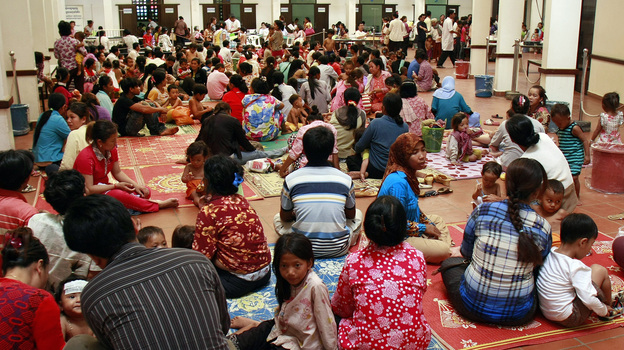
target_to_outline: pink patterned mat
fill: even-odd
[[[427,166],[435,169],[456,179],[469,179],[480,178],[482,169],[484,164],[489,161],[494,161],[494,159],[489,153],[481,159],[475,162],[463,163],[459,166],[454,165],[446,158],[445,149],[445,143],[439,153],[427,153]],[[480,147],[476,148],[480,150]]]

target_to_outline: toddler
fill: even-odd
[[[472,196],[473,200],[472,203],[473,209],[487,200],[490,195],[497,200],[501,199],[501,190],[500,185],[497,181],[502,173],[502,166],[496,162],[490,161],[483,165],[482,174],[482,183],[477,182],[475,190]]]
[[[194,239],[195,229],[195,225],[178,225],[174,230],[172,236],[172,248],[183,248],[192,249],[192,244]]]
[[[145,34],[143,36],[143,46],[146,47],[152,47],[153,45],[152,27],[148,27],[146,30]]]
[[[528,98],[530,102],[529,110],[527,116],[531,117],[535,119],[541,123],[546,131],[550,123],[550,115],[546,105],[547,98],[545,89],[541,86],[535,85],[529,89],[528,94]]]
[[[531,204],[531,206],[538,214],[544,218],[551,224],[553,235],[553,246],[560,246],[560,240],[559,236],[556,232],[560,232],[561,220],[568,215],[567,211],[561,208],[565,190],[563,184],[557,180],[553,179],[548,181],[546,189],[539,200]]]
[[[474,162],[482,158],[482,155],[487,154],[486,150],[472,149],[472,139],[469,133],[468,121],[468,117],[464,112],[459,112],[454,115],[451,120],[451,125],[454,131],[448,136],[447,143],[446,156],[452,164],[458,165],[462,162]]]
[[[82,32],[76,32],[73,38],[78,39],[79,43],[76,47],[76,54],[75,58],[77,65],[77,75],[82,75],[83,73],[83,62],[86,56],[82,53],[84,45],[83,41],[86,35]]]
[[[425,48],[427,55],[429,61],[431,61],[433,57],[432,58],[434,42],[432,36],[427,36],[427,38],[425,42]]]
[[[209,155],[209,149],[205,142],[201,141],[197,141],[189,145],[186,152],[188,163],[184,169],[181,179],[181,181],[187,185],[186,198],[192,200],[197,207],[201,207],[201,199],[205,194],[205,190],[203,182],[204,174],[204,164]]]
[[[619,95],[615,92],[611,92],[604,95],[602,101],[602,106],[604,113],[601,113],[600,117],[600,121],[597,126],[592,135],[591,140],[595,140],[598,136],[598,142],[604,142],[622,144],[619,128],[624,124],[624,117],[622,111],[617,111],[620,101]]]
[[[182,102],[180,98],[179,97],[179,91],[178,86],[174,84],[170,84],[167,89],[169,98],[168,98],[167,102],[163,105],[163,107],[174,108],[181,106],[182,106]]]
[[[66,341],[77,335],[86,334],[93,336],[93,333],[86,321],[81,309],[81,295],[82,291],[87,284],[85,279],[72,274],[67,278],[60,282],[55,294],[55,298],[61,310],[61,326],[64,337]]]
[[[588,215],[575,213],[568,216],[562,221],[561,232],[561,247],[553,248],[547,257],[537,279],[537,287],[541,311],[546,318],[560,324],[565,327],[575,327],[584,323],[593,311],[599,316],[611,318],[621,314],[621,308],[617,314],[610,306],[612,301],[611,284],[607,269],[601,265],[595,264],[589,267],[579,260],[588,255],[598,235],[598,230],[596,224]]]
[[[589,141],[580,127],[575,122],[571,120],[569,108],[565,105],[561,104],[555,104],[551,110],[552,121],[558,128],[557,134],[559,141],[559,147],[568,162],[573,178],[577,197],[580,198],[580,184],[579,177],[583,165],[590,163],[589,148]]]
[[[228,338],[241,350],[258,348],[258,344],[265,342],[269,343],[266,348],[280,349],[337,349],[337,328],[330,304],[328,288],[313,270],[314,258],[311,241],[301,233],[289,233],[279,237],[275,245],[273,267],[276,279],[275,292],[279,306],[274,319],[261,322],[238,316],[231,320],[231,328],[240,329]]]
[[[167,248],[167,244],[164,232],[160,227],[152,226],[146,226],[139,230],[137,234],[137,238],[138,242],[142,244],[148,248]]]
[[[189,66],[188,62],[186,58],[182,57],[179,61],[179,66],[177,74],[178,74],[178,80],[183,80],[191,75],[191,70]]]
[[[212,108],[207,108],[202,105],[202,101],[207,94],[207,87],[203,84],[195,84],[193,88],[193,97],[189,101],[189,106],[193,119],[199,119],[204,120],[203,116],[207,113],[212,111]]]
[[[306,119],[308,115],[304,107],[304,103],[302,98],[297,94],[292,94],[289,99],[290,104],[291,103],[292,107],[288,114],[286,124],[285,122],[286,129],[286,133],[288,133],[296,131],[304,125],[306,124]]]

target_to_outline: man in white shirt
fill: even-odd
[[[231,52],[229,47],[230,43],[229,40],[225,40],[224,42],[223,40],[223,46],[220,50],[218,54],[221,55],[224,64],[226,68],[226,70],[231,70],[232,68],[233,61]]]
[[[106,58],[106,60],[111,62],[111,63],[116,60],[119,60],[119,48],[116,46],[112,46],[110,50],[110,52]]]
[[[139,55],[138,49],[139,51],[140,47],[140,44],[137,42],[132,44],[132,48],[128,53],[128,57],[129,57],[136,61],[136,59]]]
[[[390,32],[389,37],[389,43],[388,47],[390,51],[396,52],[403,46],[404,38],[407,34],[406,28],[404,23],[398,18],[398,13],[394,12],[393,15],[393,20],[390,22],[389,27]]]
[[[456,15],[453,10],[449,10],[447,17],[444,21],[442,31],[442,42],[441,40],[442,48],[442,52],[436,68],[442,68],[446,58],[450,56],[451,61],[454,67],[455,65],[455,58],[453,50],[454,49],[453,28],[453,22]]]
[[[357,30],[354,32],[353,37],[356,39],[361,39],[365,38],[367,34],[364,30],[364,22],[363,22],[359,24]]]
[[[148,27],[152,28],[153,32],[158,26],[158,25],[153,19],[149,18],[148,19]]]
[[[95,33],[94,34],[93,20],[88,20],[87,22],[87,26],[85,26],[84,31],[86,37],[88,37],[94,35]]]
[[[231,14],[229,18],[225,21],[226,26],[226,30],[230,33],[237,32],[239,31],[241,26],[240,21],[236,18],[234,14]]]
[[[431,31],[431,11],[426,11],[426,19],[425,17],[424,21],[427,27],[427,33],[429,34]]]

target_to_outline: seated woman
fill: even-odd
[[[385,348],[418,349],[426,349],[430,342],[431,332],[423,312],[422,299],[427,288],[426,263],[422,253],[406,242],[406,213],[399,200],[391,196],[380,196],[372,203],[366,212],[364,223],[366,234],[371,242],[367,247],[348,256],[339,279],[337,287],[332,299],[332,308],[335,315],[341,317],[338,338],[341,349],[381,349]],[[385,322],[379,316],[378,307],[383,307]],[[403,302],[410,297],[412,302]],[[393,293],[386,293],[389,288]]]
[[[230,82],[228,86],[229,91],[223,95],[222,101],[227,103],[231,108],[231,115],[237,119],[242,123],[243,121],[243,109],[242,100],[247,92],[248,92],[248,88],[245,82],[241,76],[237,74],[233,74],[230,78]]]
[[[321,75],[320,69],[316,66],[310,68],[307,81],[302,84],[300,89],[299,94],[308,106],[316,105],[321,113],[325,113],[329,112],[329,108],[328,104],[331,99],[330,89],[327,83],[319,79]]]
[[[279,135],[284,116],[281,111],[285,105],[270,95],[271,90],[265,77],[253,79],[249,93],[242,99],[243,111],[243,128],[248,138],[255,141],[270,141],[276,139]]]
[[[35,237],[30,229],[22,227],[9,232],[4,236],[5,242],[2,251],[2,270],[4,277],[0,277],[0,298],[3,302],[3,310],[0,321],[3,325],[3,348],[12,349],[45,349],[58,350],[63,349],[65,345],[60,320],[60,311],[53,296],[43,289],[47,284],[49,258],[45,246]]]
[[[409,126],[409,131],[417,136],[422,136],[422,121],[429,119],[434,119],[435,117],[431,111],[431,109],[423,99],[419,96],[417,96],[417,86],[412,80],[405,80],[400,87],[400,93],[403,103],[403,107],[400,114],[403,119]]]
[[[526,324],[534,318],[537,308],[537,294],[535,282],[535,271],[550,252],[552,241],[550,224],[530,207],[530,201],[544,191],[548,179],[543,167],[534,159],[520,158],[513,161],[506,170],[506,188],[509,199],[504,201],[480,204],[472,213],[465,228],[461,250],[462,258],[452,258],[445,261],[440,268],[450,301],[457,312],[462,316],[472,321],[490,323],[502,326],[517,326]]]
[[[86,104],[81,102],[72,103],[67,113],[67,124],[71,131],[68,135],[60,168],[60,170],[67,170],[72,169],[76,158],[83,149],[89,145],[86,139],[86,135],[87,125],[90,121],[90,117],[89,110]]]
[[[150,190],[145,186],[138,184],[122,171],[119,164],[116,144],[117,138],[117,127],[111,121],[99,120],[87,127],[86,137],[91,142],[90,146],[83,149],[78,155],[74,164],[74,169],[78,170],[85,178],[85,188],[87,194],[106,194],[119,200],[126,208],[140,212],[156,212],[163,208],[178,207],[178,200],[174,198],[163,200],[150,200]],[[118,182],[111,185],[108,176],[110,172]]]
[[[243,182],[243,169],[230,156],[216,155],[208,159],[204,166],[204,179],[207,195],[207,202],[201,209],[197,218],[195,236],[192,248],[206,255],[213,263],[218,273],[227,298],[238,298],[263,287],[269,282],[271,274],[270,270],[271,254],[263,231],[263,227],[257,214],[244,197],[237,193],[239,185]]]
[[[207,144],[213,155],[219,154],[232,157],[241,165],[245,164],[247,161],[260,158],[274,158],[283,155],[289,149],[286,147],[269,151],[261,151],[256,149],[247,138],[240,122],[235,118],[231,116],[231,108],[229,104],[225,102],[219,102],[215,107],[212,114],[204,120],[196,141],[203,141]]]
[[[406,133],[399,136],[391,147],[385,174],[378,196],[390,195],[396,197],[401,202],[407,213],[407,219],[410,226],[410,233],[407,242],[422,252],[427,262],[432,263],[440,263],[451,255],[451,239],[449,231],[443,219],[437,215],[425,215],[420,209],[418,203],[418,197],[420,193],[417,172],[425,168],[427,159],[424,141],[419,137],[411,133]]]
[[[356,87],[349,87],[344,92],[344,98],[345,105],[336,109],[331,115],[330,124],[334,126],[337,132],[337,137],[338,157],[343,159],[353,154],[354,131],[365,126],[366,120],[366,112],[357,106],[361,103],[361,97],[360,93]]]
[[[382,110],[383,100],[389,90],[385,83],[386,78],[390,77],[391,73],[385,71],[383,62],[380,58],[376,58],[370,61],[369,66],[370,72],[364,92],[370,95],[371,111],[374,113]]]
[[[572,175],[570,168],[565,157],[559,148],[547,134],[543,133],[536,133],[534,124],[529,117],[522,115],[515,115],[506,122],[506,129],[512,141],[519,146],[523,153],[521,157],[533,159],[537,160],[545,170],[549,180],[557,180],[561,182],[565,189],[561,208],[567,212],[572,213],[576,207],[578,202]]]
[[[388,159],[390,147],[394,142],[398,136],[409,131],[400,114],[402,107],[402,101],[400,96],[396,94],[387,94],[383,100],[383,105],[382,109],[383,117],[372,120],[362,137],[355,145],[355,150],[358,154],[366,149],[370,149],[370,153],[369,164],[366,170],[368,177],[372,178],[381,179],[384,175]],[[350,156],[346,158],[349,171],[361,171],[362,157]]]
[[[433,99],[431,109],[437,120],[444,120],[446,124],[446,129],[451,129],[451,120],[454,115],[459,112],[464,112],[470,115],[473,113],[470,107],[466,103],[463,97],[459,92],[455,91],[455,78],[448,76],[443,79],[442,86],[433,93]]]
[[[50,174],[58,172],[63,156],[63,149],[66,139],[71,131],[63,116],[67,108],[67,101],[64,95],[57,93],[52,93],[49,98],[48,102],[49,110],[42,113],[38,120],[33,137],[33,152],[35,156],[35,163],[40,166],[45,168],[46,173]]]

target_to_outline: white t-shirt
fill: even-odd
[[[390,32],[389,36],[389,40],[397,42],[402,42],[405,35],[407,35],[407,32],[405,28],[405,24],[398,18],[396,18],[390,22],[389,28]]]
[[[600,316],[606,316],[608,307],[597,298],[597,292],[592,283],[591,274],[591,268],[578,259],[574,259],[555,251],[559,248],[553,247],[538,275],[537,284],[540,308],[543,314],[547,319],[555,321],[562,321],[568,318],[572,314],[573,308],[573,300],[578,296],[585,306]]]
[[[522,156],[522,158],[529,158],[537,160],[545,169],[548,179],[552,179],[559,180],[563,185],[565,189],[573,185],[573,180],[569,165],[565,157],[559,148],[547,134],[539,133],[540,141],[535,145],[528,148]]]
[[[129,34],[131,35],[124,36],[123,39],[124,42],[128,50],[132,50],[133,45],[136,41],[137,44],[139,41],[137,37],[133,35]]]
[[[239,30],[241,26],[240,21],[237,19],[236,18],[233,22],[229,19],[228,18],[225,22],[226,26],[226,30],[229,32]]]
[[[453,20],[450,18],[446,18],[443,24],[442,33],[442,40],[441,42],[443,51],[452,51],[453,49],[454,43],[453,36],[451,32],[453,29]]]

